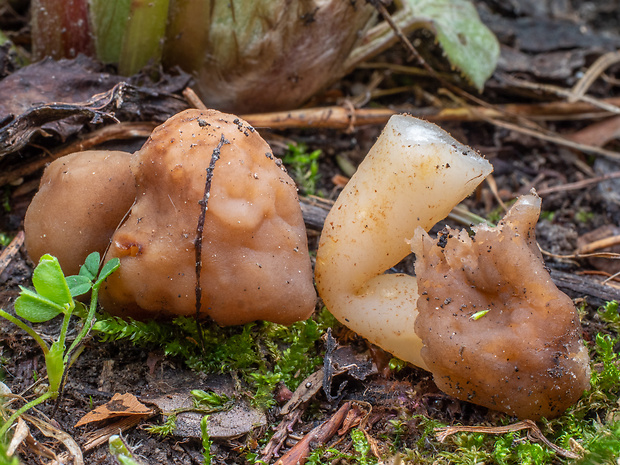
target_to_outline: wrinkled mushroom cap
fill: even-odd
[[[546,270],[535,241],[534,229],[540,210],[540,199],[532,194],[519,199],[496,229],[480,225],[471,238],[467,232],[445,228],[437,243],[419,228],[412,242],[412,248],[416,254],[416,271],[420,296],[418,300],[419,315],[415,324],[415,331],[424,344],[421,354],[439,388],[450,395],[524,418],[536,419],[557,416],[576,401],[589,386],[588,353],[581,339],[582,331],[578,315],[570,298],[557,289]]]
[[[130,153],[116,151],[85,151],[71,154],[55,160],[46,169],[42,177],[39,190],[31,202],[24,220],[25,244],[31,259],[37,263],[42,255],[48,253],[57,257],[65,274],[70,275],[78,273],[88,254],[97,250],[103,257],[112,235],[135,200],[134,178],[129,167]]]
[[[154,130],[150,138],[131,162],[138,189],[137,200],[124,224],[114,234],[106,260],[117,256],[121,261],[120,270],[108,279],[101,293],[101,303],[107,311],[120,316],[153,317],[160,315],[194,315],[196,302],[196,272],[195,241],[208,168],[215,153],[220,157],[214,167],[202,238],[201,293],[202,313],[223,325],[240,324],[260,319],[286,324],[308,317],[314,309],[316,299],[304,225],[294,183],[271,153],[269,146],[244,120],[215,111],[188,110],[173,117]]]

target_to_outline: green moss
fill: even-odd
[[[161,344],[167,354],[182,357],[191,367],[210,372],[232,371],[253,388],[253,403],[264,408],[273,405],[272,393],[276,385],[282,381],[292,390],[321,364],[321,348],[318,342],[328,327],[338,324],[325,309],[313,319],[287,327],[263,322],[228,328],[209,326],[202,329],[207,348],[205,355],[199,350],[197,326],[192,319],[180,318],[171,323],[151,323],[127,322],[111,317],[102,318],[95,326],[104,339],[126,338],[140,344]],[[615,463],[620,449],[620,362],[618,356],[620,321],[617,302],[611,302],[599,309],[598,316],[605,326],[590,345],[592,374],[591,389],[584,394],[578,403],[559,418],[538,423],[542,431],[551,442],[564,449],[575,451],[583,449],[582,464]],[[391,445],[388,454],[399,454],[406,461],[423,464],[452,464],[457,465],[480,463],[505,465],[514,464],[567,464],[575,461],[561,457],[545,446],[529,439],[525,431],[497,435],[474,433],[457,433],[441,444],[436,438],[436,428],[446,426],[434,419],[419,415],[408,415],[404,412],[397,420],[391,420],[381,438]],[[338,459],[348,463],[373,463],[373,457],[365,452],[365,435],[361,431],[352,437],[354,452],[346,453],[330,448],[314,450],[307,463],[312,464],[330,463]],[[506,417],[504,425],[513,420]]]
[[[249,384],[253,389],[252,401],[256,406],[267,408],[273,405],[273,390],[280,381],[293,390],[322,363],[319,341],[325,331],[336,320],[324,309],[315,318],[295,323],[289,327],[267,322],[250,323],[243,326],[221,327],[214,325],[203,325],[201,329],[205,347],[204,353],[199,344],[200,338],[198,325],[192,318],[180,317],[169,323],[149,321],[141,322],[100,315],[92,330],[99,332],[102,341],[127,339],[138,345],[160,345],[167,356],[181,357],[191,368],[209,373],[232,372]]]
[[[320,177],[319,170],[319,164],[318,160],[321,155],[321,150],[315,150],[309,153],[307,146],[301,142],[297,144],[289,144],[286,153],[282,160],[289,168],[292,176],[305,194],[314,196],[317,192],[317,184]]]

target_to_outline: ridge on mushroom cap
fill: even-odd
[[[418,228],[411,246],[416,256],[416,272],[420,294],[415,331],[424,343],[421,353],[439,388],[450,395],[525,418],[535,419],[555,417],[576,401],[589,385],[589,368],[587,351],[581,339],[581,326],[575,307],[569,297],[557,289],[545,268],[535,241],[534,229],[540,210],[540,199],[532,194],[519,199],[496,228],[477,227],[473,238],[467,232],[444,228],[437,244],[422,230]]]

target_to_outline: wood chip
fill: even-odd
[[[327,442],[338,430],[342,424],[351,406],[351,402],[345,402],[340,408],[332,417],[315,428],[306,435],[281,458],[276,463],[276,465],[303,465],[311,451],[312,448],[319,447]]]
[[[89,433],[85,437],[86,440],[83,446],[84,453],[85,452],[89,451],[107,442],[112,435],[119,434],[119,431],[123,432],[137,425],[142,420],[142,416],[129,416],[122,418],[116,422]]]

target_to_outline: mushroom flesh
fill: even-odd
[[[577,313],[570,299],[555,287],[536,248],[533,230],[540,208],[540,200],[534,194],[521,198],[497,228],[477,227],[471,239],[466,232],[446,230],[436,245],[425,233],[471,192],[491,171],[490,163],[434,125],[409,116],[399,115],[393,117],[338,199],[327,218],[318,249],[315,276],[318,292],[329,310],[344,324],[397,357],[432,372],[438,386],[456,397],[519,416],[533,419],[556,416],[578,399],[589,383],[588,355],[581,339],[581,327]],[[412,251],[416,253],[416,276],[384,273]]]

